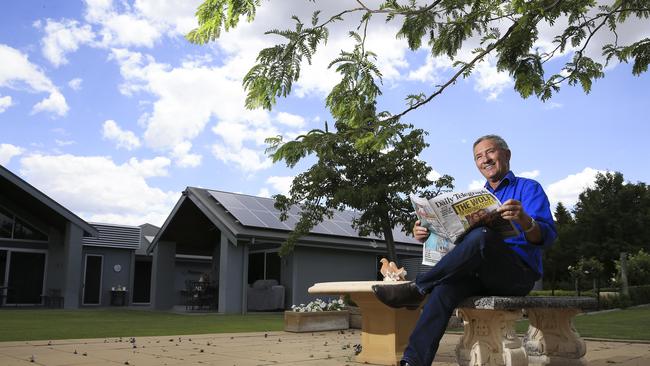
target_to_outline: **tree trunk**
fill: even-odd
[[[629,296],[628,280],[627,275],[627,253],[623,252],[622,251],[620,255],[621,275],[621,289],[622,295]]]
[[[388,259],[390,261],[397,262],[396,252],[395,247],[392,229],[388,215],[385,215],[383,226],[384,242],[385,240]]]

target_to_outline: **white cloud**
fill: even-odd
[[[68,107],[64,97],[40,68],[29,61],[26,55],[15,49],[4,44],[0,44],[0,59],[3,63],[0,69],[0,87],[7,87],[18,90],[25,90],[35,93],[49,93],[49,96],[45,98],[33,107],[32,113],[42,112],[40,111],[52,112],[60,116],[66,115]]]
[[[72,89],[76,91],[80,90],[83,80],[80,78],[74,78],[68,82],[68,86]]]
[[[483,62],[478,63],[475,68],[474,78],[475,82],[474,89],[479,92],[488,94],[486,98],[488,100],[496,100],[501,93],[507,88],[511,87],[514,83],[507,72],[499,72],[496,67],[496,66],[490,58],[486,58]]]
[[[563,179],[553,183],[549,184],[545,190],[551,203],[552,211],[558,202],[562,202],[565,206],[570,207],[574,206],[578,199],[579,194],[583,192],[587,188],[592,188],[595,182],[595,178],[598,173],[604,173],[607,171],[592,169],[594,168],[587,167],[581,172],[570,175]]]
[[[534,170],[532,171],[521,172],[516,175],[521,177],[533,179],[539,176],[540,175],[540,171],[538,170]]]
[[[202,160],[202,156],[198,154],[189,153],[192,146],[192,144],[186,141],[178,144],[171,150],[171,155],[175,160],[176,165],[180,167],[196,167],[200,165]]]
[[[276,116],[276,120],[280,123],[284,125],[297,128],[302,128],[305,124],[305,119],[301,116],[285,112],[279,112]]]
[[[15,145],[2,143],[0,146],[0,165],[7,165],[13,157],[17,156],[23,153],[25,150]]]
[[[79,46],[93,41],[94,35],[89,24],[80,25],[78,21],[65,19],[60,22],[48,19],[44,28],[45,35],[41,42],[43,55],[56,67],[69,62],[65,57],[66,53],[73,52],[77,50]]]
[[[170,159],[163,157],[156,157],[152,159],[147,159],[139,161],[137,158],[131,158],[128,163],[128,165],[137,171],[139,175],[145,178],[152,177],[168,176],[168,171],[167,169],[171,163]]]
[[[294,178],[294,176],[271,176],[265,181],[272,186],[276,192],[284,195],[288,195]]]
[[[432,169],[427,175],[427,179],[428,179],[435,182],[437,180],[442,176],[440,173],[435,170]]]
[[[215,158],[225,163],[232,163],[239,169],[244,172],[249,173],[268,168],[272,165],[271,160],[264,156],[263,152],[244,147],[237,150],[219,143],[217,143],[212,146],[212,152]]]
[[[53,91],[48,97],[42,100],[33,107],[31,113],[34,114],[41,112],[50,112],[56,114],[60,116],[64,116],[69,109],[64,96],[58,91]]]
[[[117,148],[123,148],[129,151],[139,147],[141,145],[140,141],[134,133],[130,131],[124,130],[119,127],[115,121],[111,120],[106,120],[102,126],[102,135],[104,139],[110,140],[115,142]]]
[[[202,2],[201,0],[181,1],[137,0],[131,5],[125,1],[117,2],[110,0],[86,0],[86,7],[85,20],[101,28],[98,32],[102,39],[101,46],[108,47],[152,47],[165,35],[172,37],[177,37],[188,32],[197,25],[195,14],[197,8]]]
[[[0,97],[0,113],[2,113],[8,108],[13,105],[12,102],[12,97],[10,96],[3,96],[5,97]]]
[[[483,188],[485,185],[485,180],[473,180],[468,186],[468,190],[474,190]]]
[[[271,196],[270,192],[268,188],[261,188],[257,194],[256,196],[261,197],[263,197],[270,198]]]
[[[65,140],[55,139],[55,142],[57,146],[61,147],[68,146],[76,143],[74,142],[76,141],[69,140]]]
[[[157,225],[161,225],[180,195],[180,192],[164,191],[149,185],[145,178],[151,175],[152,170],[144,169],[153,167],[153,172],[160,174],[164,169],[165,161],[159,158],[142,162],[132,161],[122,164],[117,164],[107,157],[62,155],[51,156],[36,154],[21,158],[20,173],[25,179],[58,202],[88,221],[108,222],[120,224],[138,225],[147,222]]]

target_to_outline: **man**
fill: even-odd
[[[552,244],[557,235],[550,209],[549,201],[540,184],[533,180],[514,176],[509,165],[511,153],[506,142],[498,135],[487,135],[477,139],[473,146],[475,164],[486,180],[485,188],[495,194],[503,204],[498,210],[502,218],[512,221],[520,232],[520,236],[504,239],[492,229],[482,226],[473,229],[460,240],[452,251],[447,254],[430,270],[417,276],[415,281],[397,285],[375,285],[373,289],[378,299],[387,305],[396,308],[417,308],[427,293],[429,295],[399,365],[430,366],[434,358],[452,312],[464,298],[477,295],[523,296],[529,293],[535,283],[542,275],[542,249]],[[430,236],[427,229],[419,225],[419,220],[412,229],[416,240],[423,242]]]

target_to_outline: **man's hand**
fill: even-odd
[[[426,227],[420,226],[420,220],[417,220],[413,228],[413,234],[415,238],[415,239],[421,242],[425,242],[429,236],[429,232]]]
[[[514,199],[510,199],[505,201],[502,206],[498,208],[498,211],[504,219],[511,221],[515,221],[522,229],[527,240],[532,243],[536,244],[542,242],[542,234],[538,225],[534,225],[531,217],[526,213],[521,204],[521,202]]]
[[[510,199],[505,201],[501,207],[499,207],[497,211],[500,213],[502,218],[510,221],[514,221],[517,223],[525,230],[529,228],[531,220],[530,216],[525,212],[522,206],[520,201],[514,199]]]

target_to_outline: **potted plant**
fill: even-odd
[[[284,330],[290,332],[304,332],[323,331],[349,329],[349,312],[346,310],[344,301],[340,299],[325,301],[321,299],[317,299],[307,304],[292,305],[291,310],[285,311],[284,322]]]

